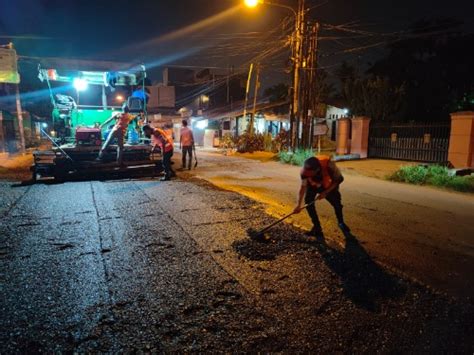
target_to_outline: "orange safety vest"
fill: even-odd
[[[330,187],[332,183],[332,179],[328,168],[330,157],[325,155],[317,156],[317,157],[321,165],[323,181],[322,182],[322,186],[326,189]]]
[[[173,150],[173,142],[172,138],[167,135],[165,131],[159,128],[155,128],[153,133],[154,137],[158,140],[160,145],[161,145],[162,153],[165,153],[169,152]]]
[[[319,187],[321,186],[325,189],[329,188],[330,187],[332,183],[332,179],[329,170],[328,165],[329,167],[330,156],[321,155],[316,157],[319,161],[321,166],[322,180],[321,182],[313,181],[311,177],[308,177],[308,182],[311,186],[315,187]],[[302,174],[303,176],[303,172],[302,170]]]
[[[128,126],[130,123],[134,118],[135,117],[128,113],[123,113],[121,114],[120,114],[115,125],[115,128],[119,129],[120,128],[124,132],[127,130]]]

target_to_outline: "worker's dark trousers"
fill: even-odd
[[[182,149],[182,167],[183,169],[186,168],[186,158],[187,154],[189,156],[188,169],[191,169],[192,164],[193,148],[192,146],[183,146]]]
[[[326,199],[334,208],[338,223],[344,223],[343,212],[342,213],[343,208],[341,200],[341,195],[338,187],[327,195]],[[322,231],[321,226],[316,210],[316,204],[313,204],[307,207],[307,211],[312,221],[315,231]],[[320,191],[316,189],[307,188],[305,198],[305,202],[306,204],[310,203],[315,200],[316,196]]]
[[[123,160],[124,140],[124,133],[122,129],[118,128],[114,128],[109,134],[105,142],[101,148],[99,155],[99,158],[102,159],[104,154],[104,152],[112,142],[114,138],[117,138],[117,162],[120,166],[121,165],[123,164]]]
[[[170,151],[163,154],[163,167],[165,175],[165,178],[169,179],[170,178],[173,176],[174,176],[174,172],[172,170],[171,163],[171,159],[173,155],[173,150]]]

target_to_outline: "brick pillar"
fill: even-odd
[[[473,168],[474,166],[473,156],[474,150],[474,111],[466,111],[464,112],[458,112],[451,114],[451,131],[450,135],[448,159],[451,164],[456,168]]]
[[[349,143],[350,129],[350,120],[347,118],[342,118],[337,121],[337,126],[336,149],[336,153],[339,155],[344,155],[349,153],[350,151]]]
[[[368,150],[369,131],[369,127],[371,119],[368,117],[363,116],[359,116],[352,119],[352,124],[351,147],[351,154],[359,154],[361,158],[367,158]]]

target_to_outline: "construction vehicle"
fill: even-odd
[[[50,130],[41,128],[42,135],[52,143],[52,149],[33,151],[34,164],[31,168],[34,182],[41,179],[53,179],[60,181],[88,177],[103,178],[110,175],[129,175],[158,174],[162,171],[161,154],[152,151],[148,140],[140,137],[140,127],[147,122],[145,83],[146,73],[143,65],[135,70],[115,72],[83,71],[66,71],[60,72],[55,69],[45,69],[38,67],[39,79],[47,84],[53,109],[52,114],[52,126]],[[108,127],[101,128],[102,124],[112,116],[121,113],[121,106],[108,106],[106,92],[119,89],[123,92],[129,92],[132,87],[140,87],[127,97],[121,98],[136,118],[129,126],[123,153],[123,165],[119,167],[116,161],[116,144],[110,145],[101,161],[96,160],[102,145],[108,133]],[[91,106],[79,104],[80,93],[86,90],[90,86],[102,89],[102,105]],[[77,91],[76,99],[64,93]],[[135,94],[138,90],[143,90],[142,94]]]

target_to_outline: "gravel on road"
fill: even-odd
[[[238,194],[219,190],[199,180],[160,182],[152,179],[80,182],[12,188],[5,182],[0,182],[0,308],[2,316],[0,335],[2,353],[42,351],[89,351],[212,352],[216,351],[275,352],[473,352],[474,308],[471,303],[444,296],[386,270],[371,257],[357,239],[340,237],[340,244],[309,240],[297,229],[284,223],[271,232],[272,242],[263,244],[250,240],[245,233],[248,228],[257,228],[273,221],[260,204]]]

